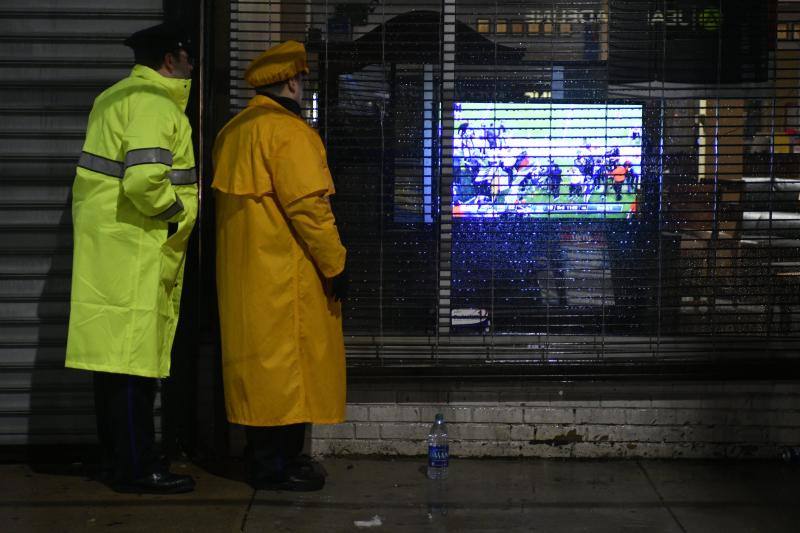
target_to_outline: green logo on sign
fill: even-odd
[[[698,20],[699,25],[704,29],[708,31],[715,31],[719,30],[721,19],[721,14],[718,8],[707,8],[699,13]]]

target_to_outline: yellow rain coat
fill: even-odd
[[[219,133],[214,146],[214,181],[217,221],[217,284],[222,341],[224,386],[228,421],[249,426],[274,426],[298,423],[339,423],[345,418],[345,362],[341,320],[341,305],[329,296],[329,279],[344,271],[345,255],[327,197],[335,192],[321,138],[303,120],[268,97],[259,95]]]
[[[97,96],[89,118],[86,136],[73,187],[74,258],[66,367],[151,377],[169,376],[171,349],[178,317],[186,247],[197,214],[197,187],[190,125],[184,112],[189,96],[190,80],[168,78],[145,66],[136,65],[129,76]]]

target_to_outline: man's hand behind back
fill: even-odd
[[[347,298],[349,287],[349,278],[346,267],[340,274],[330,279],[331,294],[335,301],[341,301]]]

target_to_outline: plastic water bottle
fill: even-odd
[[[449,463],[449,451],[447,430],[445,422],[442,414],[437,414],[428,436],[428,460],[427,477],[430,479],[446,479]]]
[[[781,458],[784,462],[789,463],[793,463],[795,464],[800,463],[800,447],[784,447],[781,452]]]

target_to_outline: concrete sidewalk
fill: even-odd
[[[514,459],[452,460],[449,480],[434,483],[424,477],[424,459],[328,458],[322,462],[331,474],[324,490],[316,493],[255,492],[236,478],[235,468],[215,464],[214,473],[193,465],[176,465],[175,470],[195,474],[198,488],[193,494],[171,496],[119,495],[81,474],[81,466],[46,468],[23,465],[0,465],[0,532],[70,532],[74,531],[157,532],[353,532],[501,531],[570,532],[785,532],[800,532],[800,466],[773,462],[639,461],[583,461]]]

